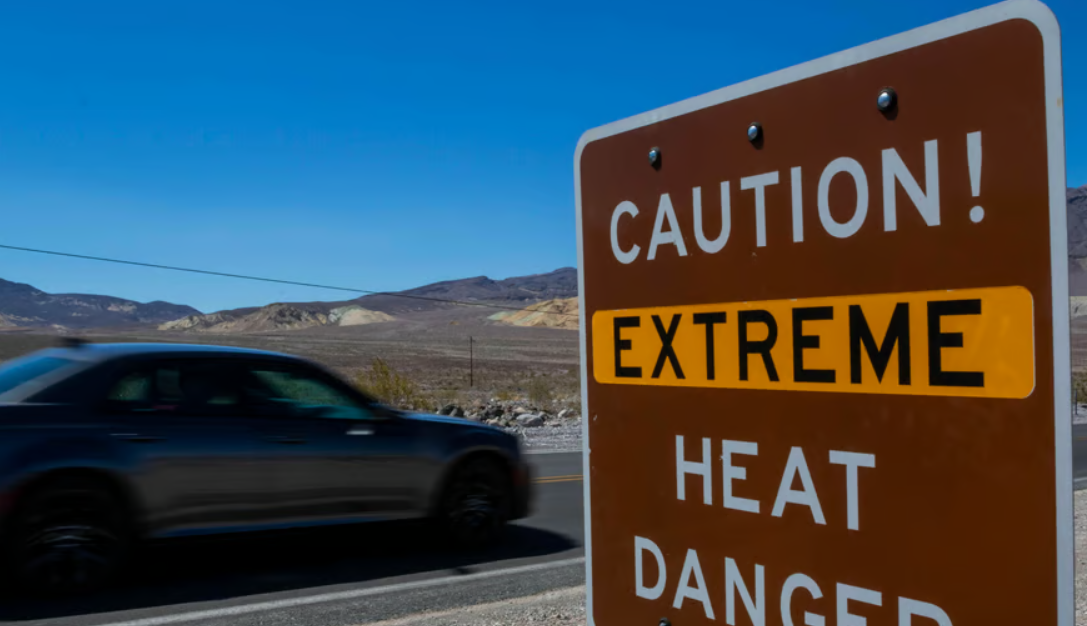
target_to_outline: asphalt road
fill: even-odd
[[[1076,490],[1087,488],[1087,424],[1079,424],[1073,426],[1072,445],[1073,451],[1073,475]]]
[[[503,600],[584,583],[583,521],[581,452],[532,455],[538,488],[534,515],[514,525],[505,544],[481,555],[460,555],[439,549],[415,525],[375,525],[238,539],[188,540],[149,548],[131,579],[112,590],[82,599],[48,603],[6,599],[0,605],[0,623],[63,626],[159,626],[170,624],[249,626],[347,626],[428,611]]]
[[[513,526],[507,543],[489,553],[471,556],[448,553],[435,546],[412,525],[367,526],[240,539],[196,540],[151,547],[133,578],[116,589],[88,598],[57,603],[4,600],[0,605],[0,623],[67,626],[164,626],[172,623],[205,626],[347,626],[430,611],[508,599],[584,583],[582,465],[580,452],[533,455],[538,490],[534,516]],[[1087,488],[1087,426],[1073,426],[1073,463],[1076,489]]]

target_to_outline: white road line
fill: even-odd
[[[556,561],[475,573],[374,587],[321,594],[310,596],[263,602],[213,609],[188,612],[105,624],[102,626],[160,626],[209,619],[229,617],[314,604],[354,599],[394,592],[421,589],[519,574],[550,570],[584,563],[584,556]]]

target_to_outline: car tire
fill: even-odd
[[[40,596],[61,596],[81,593],[105,587],[117,577],[130,553],[131,537],[123,503],[99,481],[65,477],[32,490],[18,505],[4,535],[3,548],[6,573],[15,589],[23,593]]]
[[[508,474],[499,462],[488,458],[475,458],[468,461],[453,470],[444,492],[438,520],[444,536],[450,545],[457,549],[477,550],[491,546],[500,541],[510,514],[512,502],[512,489]]]

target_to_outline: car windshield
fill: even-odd
[[[0,395],[5,394],[27,383],[76,363],[76,361],[65,358],[50,356],[40,356],[12,361],[0,367]]]

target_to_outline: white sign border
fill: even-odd
[[[583,415],[584,533],[586,580],[586,611],[588,626],[594,626],[592,581],[591,486],[591,446],[588,423],[594,418],[588,400],[588,375],[580,160],[585,147],[591,142],[750,95],[1017,18],[1027,20],[1037,28],[1043,38],[1050,211],[1054,395],[1057,581],[1057,625],[1075,626],[1074,533],[1071,422],[1070,307],[1068,289],[1066,177],[1060,28],[1055,16],[1047,6],[1038,0],[1009,0],[730,86],[584,132],[575,149],[574,168],[580,321],[581,381]]]

